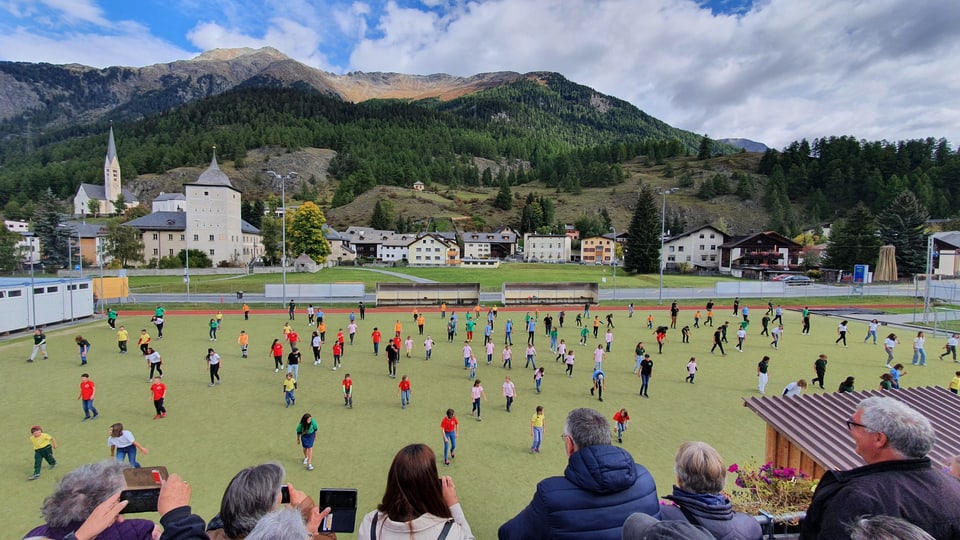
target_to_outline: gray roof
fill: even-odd
[[[512,233],[486,232],[468,232],[463,234],[463,241],[466,243],[516,243],[517,239],[516,235]]]
[[[942,243],[947,244],[955,248],[960,247],[960,232],[956,231],[947,231],[943,232],[939,232],[932,235],[935,240]]]
[[[108,142],[108,148],[107,153],[105,159],[106,165],[109,166],[112,161],[117,158],[117,154],[113,131],[112,126],[110,128]]]
[[[161,192],[158,196],[153,199],[154,202],[172,200],[186,200],[185,194],[179,193],[165,193]]]
[[[227,187],[239,192],[240,190],[233,186],[226,174],[221,171],[214,152],[210,165],[199,177],[192,185],[211,186]]]
[[[241,232],[247,234],[255,234],[260,235],[260,230],[244,220],[241,220]]]
[[[105,187],[104,185],[98,185],[94,184],[82,183],[78,191],[81,190],[85,192],[90,199],[106,200]],[[137,202],[136,196],[131,192],[125,188],[121,188],[121,193],[124,197],[124,201],[128,203],[133,203]]]
[[[90,224],[79,221],[68,221],[61,223],[61,227],[69,230],[72,237],[80,236],[82,238],[94,238],[98,236],[103,236],[107,234],[107,229],[103,224],[99,223]]]
[[[187,219],[185,212],[173,211],[163,211],[159,212],[154,212],[145,216],[124,223],[123,225],[133,227],[142,230],[160,230],[185,231]]]
[[[140,229],[142,231],[149,230],[186,231],[187,213],[180,211],[162,211],[152,213],[137,219],[126,222],[122,225]],[[245,234],[260,234],[260,230],[244,220],[241,220],[241,232]]]

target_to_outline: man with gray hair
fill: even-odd
[[[849,538],[848,525],[864,515],[883,515],[901,518],[921,528],[935,538],[943,540],[960,538],[960,482],[932,466],[931,460],[926,456],[934,446],[936,436],[930,422],[917,411],[900,401],[886,397],[872,397],[863,400],[846,424],[855,443],[856,452],[867,462],[865,466],[846,471],[827,471],[820,481],[802,526],[800,540]]]
[[[610,425],[604,416],[592,409],[580,408],[571,411],[567,416],[562,437],[569,462],[563,476],[550,477],[540,482],[532,500],[519,514],[499,528],[498,535],[499,539],[557,539],[590,538],[594,540],[620,540],[623,522],[636,511],[659,518],[659,506],[654,479],[644,467],[636,463],[628,452],[612,445]]]

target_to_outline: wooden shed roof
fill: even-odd
[[[875,390],[846,393],[837,392],[804,395],[792,397],[753,397],[745,399],[744,405],[752,410],[777,431],[782,434],[825,469],[830,470],[846,470],[866,465],[857,453],[844,421],[856,412],[858,403],[867,397],[880,396],[900,400],[923,414],[931,423],[936,433],[936,443],[929,456],[935,464],[944,464],[960,453],[960,397],[941,387],[916,387],[885,391]]]

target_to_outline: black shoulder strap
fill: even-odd
[[[450,520],[445,523],[441,532],[439,536],[438,535],[438,540],[444,540],[447,536],[454,522],[453,520]],[[374,540],[376,539],[371,539]]]
[[[371,522],[370,537],[371,540],[376,540],[377,535],[376,534],[376,530],[377,520],[379,512],[375,512]]]

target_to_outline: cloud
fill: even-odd
[[[798,138],[845,134],[871,139],[940,136],[958,138],[956,119],[960,114],[958,102],[960,63],[960,3],[944,0],[920,3],[897,0],[858,2],[772,0],[734,13],[715,12],[685,0],[566,0],[562,3],[527,0],[504,0],[468,4],[444,14],[388,3],[373,27],[377,32],[358,43],[350,59],[350,69],[428,74],[440,71],[464,76],[485,71],[558,71],[574,81],[620,97],[673,125],[718,137],[743,135],[780,147]]]

